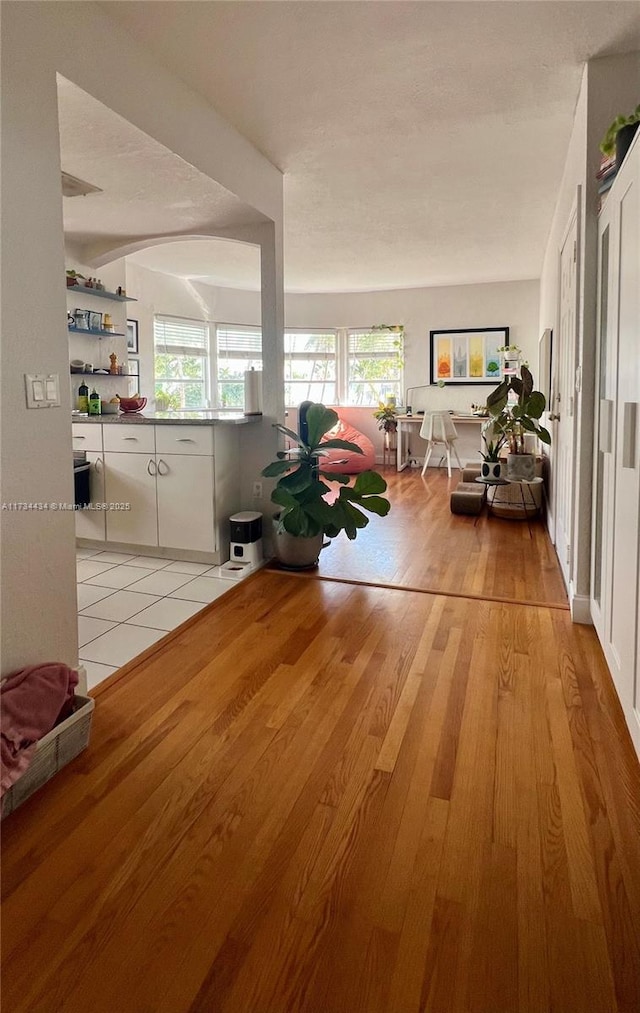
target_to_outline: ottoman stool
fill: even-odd
[[[478,515],[481,513],[485,499],[486,487],[480,484],[473,482],[461,482],[451,494],[450,501],[450,506],[451,512],[455,514]]]

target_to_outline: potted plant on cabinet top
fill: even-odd
[[[308,431],[306,442],[294,431],[278,424],[274,427],[295,444],[290,450],[278,452],[276,460],[263,469],[262,476],[269,478],[279,478],[270,500],[280,508],[274,519],[274,545],[277,558],[284,567],[294,569],[310,568],[317,564],[324,537],[334,538],[343,530],[349,539],[355,539],[358,531],[370,522],[362,509],[383,517],[389,512],[390,502],[380,494],[386,491],[386,482],[378,472],[366,471],[358,474],[352,486],[348,475],[322,472],[322,457],[331,449],[363,453],[355,444],[340,439],[322,439],[338,422],[338,413],[317,402],[309,406],[306,416]],[[323,478],[339,483],[342,487],[331,504],[325,497],[332,491]]]
[[[485,428],[491,427],[495,436],[502,437],[509,445],[509,454],[507,460],[507,474],[509,478],[532,480],[535,474],[535,456],[525,452],[525,435],[532,434],[545,444],[550,446],[551,440],[550,432],[539,422],[546,408],[546,400],[542,392],[534,390],[533,376],[526,365],[520,367],[520,376],[507,376],[487,398],[486,406],[490,414],[490,419]]]
[[[610,158],[615,154],[616,167],[619,169],[630,146],[640,121],[640,103],[633,112],[627,116],[618,115],[609,127],[600,145],[601,153]]]

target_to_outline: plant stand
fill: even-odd
[[[383,464],[391,466],[394,464],[397,454],[397,431],[384,431],[383,448]]]

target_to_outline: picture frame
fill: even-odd
[[[88,311],[88,326],[90,330],[102,330],[103,313],[94,311]]]
[[[502,353],[497,350],[509,345],[509,327],[489,327],[483,328],[443,329],[430,331],[430,385],[495,385],[502,377]]]
[[[134,354],[138,354],[139,350],[138,321],[133,319],[127,319],[126,323],[127,329],[127,352]]]

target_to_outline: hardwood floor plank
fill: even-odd
[[[428,800],[426,818],[411,874],[411,886],[394,964],[389,966],[394,969],[390,980],[386,1007],[378,1007],[392,1013],[398,1009],[409,1013],[419,1010],[435,905],[438,874],[448,817],[449,802],[431,796]]]
[[[3,978],[5,1006],[14,1013],[159,1012],[298,1013],[419,1013],[632,1013],[640,990],[640,773],[594,632],[573,626],[564,607],[534,607],[491,600],[491,595],[532,594],[523,578],[536,558],[535,594],[552,590],[543,531],[484,518],[475,530],[439,503],[442,475],[424,485],[412,476],[400,499],[426,532],[420,553],[398,524],[385,548],[365,541],[360,570],[371,562],[390,576],[446,580],[446,596],[262,571],[189,623],[158,652],[131,666],[99,695],[90,747],[3,824]],[[485,601],[454,594],[456,586],[465,594],[488,593]]]
[[[372,517],[368,526],[360,532],[356,542],[342,545],[339,553],[328,549],[321,554],[319,576],[366,579],[378,585],[392,585],[459,594],[475,593],[487,599],[493,596],[567,606],[566,594],[557,561],[541,521],[532,521],[532,539],[525,523],[484,516],[475,524],[475,518],[450,514],[449,495],[458,483],[460,475],[454,471],[450,480],[443,471],[431,468],[423,479],[419,469],[408,469],[399,474],[394,469],[386,468],[382,472],[388,484],[388,496],[393,506],[386,518]],[[413,536],[406,538],[407,527]]]

